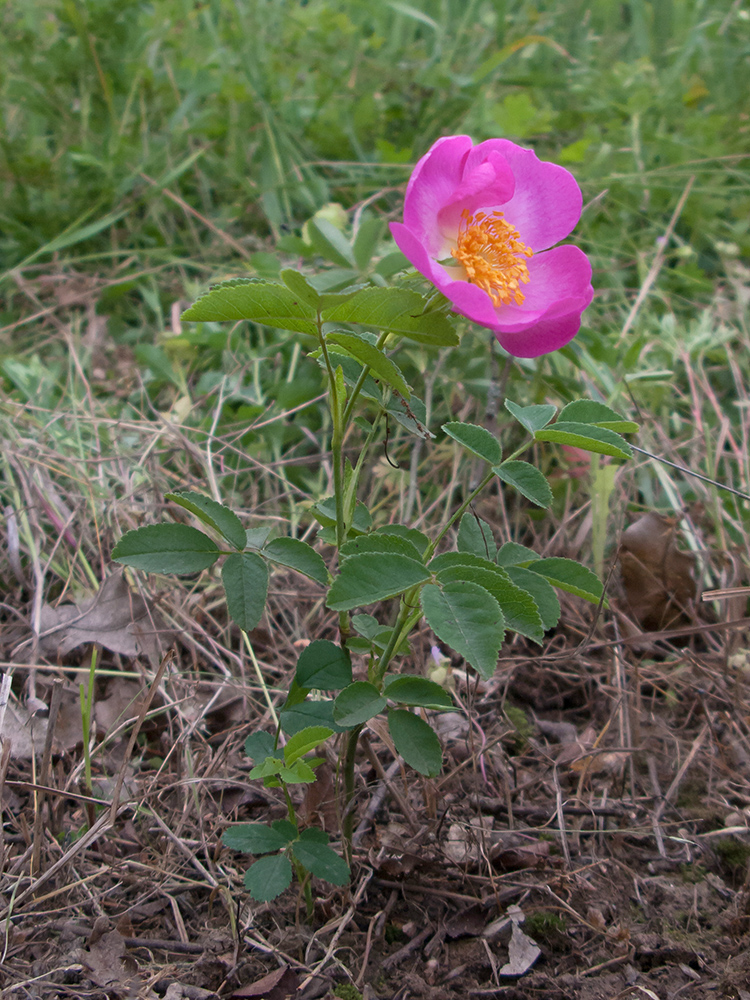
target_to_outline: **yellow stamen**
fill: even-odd
[[[521,306],[525,297],[519,289],[519,283],[529,283],[529,272],[525,258],[533,256],[533,251],[521,241],[519,232],[503,218],[503,212],[495,211],[488,215],[482,211],[471,215],[464,209],[456,247],[450,254],[464,267],[468,281],[483,289],[491,298],[495,306],[514,303]]]

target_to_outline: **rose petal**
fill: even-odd
[[[512,169],[516,181],[514,195],[505,203],[485,207],[501,209],[507,221],[518,229],[521,240],[535,252],[547,249],[567,237],[579,221],[582,205],[582,196],[576,180],[569,171],[559,165],[539,160],[534,151],[520,147],[508,140],[498,139],[481,143],[471,152],[475,153],[485,147],[501,153]]]
[[[498,331],[494,334],[503,348],[514,357],[531,358],[555,351],[564,346],[577,334],[581,324],[581,313],[577,312],[566,316],[562,316],[555,319],[545,319],[520,332],[512,333]]]
[[[585,309],[593,297],[591,264],[585,254],[576,246],[564,245],[533,256],[528,261],[530,283],[520,286],[525,297],[522,305],[505,305],[497,308],[497,327],[510,331],[527,327],[538,319],[567,314]]]

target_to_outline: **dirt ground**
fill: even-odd
[[[243,739],[270,719],[253,676],[208,671],[207,657],[186,634],[179,638],[148,703],[144,663],[104,651],[94,692],[96,740],[89,793],[75,716],[87,653],[79,649],[35,679],[44,752],[18,753],[20,733],[35,726],[27,720],[6,746],[0,769],[3,811],[0,984],[6,997],[155,998],[268,997],[416,1000],[493,997],[509,1000],[750,999],[750,717],[746,695],[748,663],[742,628],[696,625],[653,637],[621,638],[604,626],[593,633],[583,612],[573,603],[542,653],[518,641],[508,647],[491,682],[478,681],[453,662],[457,710],[433,719],[446,751],[443,773],[431,781],[395,764],[374,723],[358,767],[358,804],[352,886],[344,891],[316,881],[315,921],[307,923],[295,885],[270,904],[253,903],[241,885],[248,858],[220,845],[221,833],[234,821],[271,821],[286,814],[278,792],[249,781]],[[300,795],[301,816],[336,833],[336,753],[333,747],[317,783]],[[250,638],[280,691],[294,670],[291,655],[260,629]],[[414,661],[425,660],[431,639],[425,634],[414,645]]]

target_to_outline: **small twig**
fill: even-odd
[[[688,769],[698,752],[710,728],[710,723],[706,722],[694,741],[690,751],[662,800],[656,810],[655,815],[656,821],[660,818],[667,804],[670,803],[676,794]]]
[[[53,738],[63,694],[63,682],[60,678],[56,678],[53,683],[53,687],[49,711],[48,723],[41,767],[38,782],[38,786],[34,793],[36,798],[33,835],[32,842],[33,846],[31,864],[31,873],[34,878],[40,873],[41,861],[41,848],[46,788],[48,784],[51,764]]]
[[[397,802],[413,833],[419,829],[419,824],[410,806],[394,782],[390,780],[388,774],[383,767],[372,748],[366,735],[362,734],[360,738],[360,745],[375,771],[379,779]]]

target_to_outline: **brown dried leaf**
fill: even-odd
[[[35,756],[40,757],[44,747],[48,722],[48,717],[30,713],[24,706],[10,704],[6,706],[0,729],[0,741],[4,744],[9,740],[11,745],[11,758],[16,759],[30,759]]]
[[[648,511],[627,528],[621,537],[619,556],[621,575],[630,612],[643,629],[655,631],[671,627],[684,615],[684,610],[695,597],[696,586],[693,574],[693,555],[678,550],[675,543],[676,520]]]
[[[89,977],[99,986],[107,988],[109,996],[121,995],[117,987],[126,988],[138,971],[138,965],[134,958],[126,953],[125,940],[118,931],[113,930],[106,933],[91,943],[88,949],[81,952],[81,961],[87,968]]]
[[[298,990],[300,982],[298,975],[290,967],[286,966],[271,973],[252,983],[239,989],[231,995],[236,998],[253,997],[262,1000],[284,1000]]]
[[[549,856],[550,850],[550,842],[542,841],[537,842],[531,841],[530,842],[509,847],[498,846],[490,852],[490,858],[495,868],[505,871],[512,871],[526,869],[543,866]]]
[[[142,652],[154,663],[158,663],[172,636],[156,612],[150,612],[145,603],[139,596],[130,592],[122,573],[118,571],[106,579],[95,596],[78,604],[43,605],[40,618],[40,646],[43,654],[61,658],[79,645],[98,643],[113,652],[128,656],[136,656]]]

